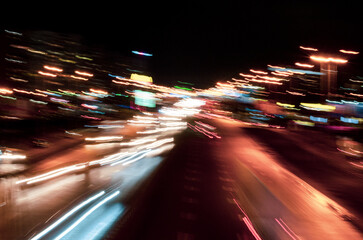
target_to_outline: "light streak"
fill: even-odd
[[[159,120],[168,121],[181,121],[182,119],[181,118],[169,117],[159,117],[158,116]]]
[[[286,72],[275,71],[270,73],[277,76],[280,76],[287,77],[292,75],[294,73]]]
[[[105,194],[105,191],[101,191],[101,192],[89,198],[85,201],[78,205],[68,212],[55,222],[38,234],[31,238],[31,240],[38,240],[40,239],[54,229],[60,224],[63,222],[73,214],[85,206],[89,203],[95,200]]]
[[[138,149],[151,149],[159,147],[167,143],[173,142],[174,140],[174,139],[172,136],[171,138],[167,138],[159,140],[147,145],[139,147]]]
[[[252,223],[247,215],[242,209],[234,197],[233,200],[239,209],[244,215],[243,219],[242,219],[252,234],[255,238],[257,240],[262,240],[262,239],[254,228]]]
[[[252,72],[258,74],[262,74],[266,75],[269,73],[267,72],[257,70],[251,69],[249,70]]]
[[[318,51],[318,49],[310,47],[307,47],[299,46],[300,49],[311,51]]]
[[[51,66],[45,65],[43,67],[48,70],[58,72],[63,72],[63,69]]]
[[[18,159],[26,159],[26,155],[18,154],[11,154],[5,153],[1,155],[0,154],[0,159],[13,159],[11,160]]]
[[[83,77],[78,76],[70,75],[70,77],[76,79],[86,81],[88,81],[88,79]]]
[[[337,150],[346,154],[354,156],[361,156],[358,154],[352,153],[344,150],[337,147]]]
[[[299,239],[293,231],[284,223],[280,217],[281,223],[276,217],[275,219],[276,221],[287,234],[294,240]],[[283,222],[284,224],[283,226],[281,222]],[[288,229],[291,231],[286,230]],[[294,234],[295,236],[292,235]],[[296,236],[297,238],[294,237]]]
[[[147,151],[139,156],[134,158],[128,159],[128,161],[125,161],[121,164],[124,166],[128,165],[132,163],[142,159],[143,158],[150,152],[152,151],[150,150]]]
[[[75,73],[80,75],[89,77],[93,77],[93,74],[86,72],[76,70]]]
[[[278,82],[276,82],[264,80],[252,79],[248,79],[249,81],[263,83],[274,84],[278,85],[282,85],[284,83]]]
[[[154,156],[156,156],[162,154],[162,153],[172,149],[175,145],[174,143],[170,143],[172,144],[168,144],[159,148],[153,150],[147,153],[147,154],[149,157]]]
[[[12,94],[13,92],[13,90],[5,88],[0,88],[0,94]]]
[[[257,240],[262,240],[261,238],[256,231],[253,226],[251,222],[245,217],[243,217],[243,220],[250,231],[255,238]]]
[[[153,142],[156,141],[156,138],[146,137],[139,139],[124,143],[120,143],[120,146],[135,146],[144,144],[149,142]]]
[[[45,94],[33,92],[24,90],[18,89],[13,88],[13,91],[21,93],[34,95],[38,96],[47,97],[47,95]]]
[[[348,61],[348,60],[337,58],[327,57],[315,56],[313,55],[309,57],[311,58],[309,59],[320,62],[324,62],[329,63],[327,62],[342,63],[347,63]]]
[[[91,92],[99,94],[107,95],[109,93],[103,90],[95,89],[91,88],[90,91]]]
[[[154,117],[150,117],[137,115],[135,116],[134,117],[134,118],[144,120],[156,120],[158,119]]]
[[[173,105],[177,107],[188,108],[194,108],[199,107],[205,104],[205,101],[203,100],[197,99],[188,98],[181,100]]]
[[[124,138],[121,136],[102,136],[102,137],[86,138],[84,139],[87,141],[94,141],[98,142],[111,141],[120,141]]]
[[[103,120],[101,118],[93,117],[85,115],[81,115],[81,117],[88,119],[97,120]]]
[[[175,127],[169,127],[153,129],[153,130],[138,131],[137,134],[153,134],[161,132],[173,131],[177,131],[182,130],[186,128],[185,126],[177,126]]]
[[[127,152],[118,152],[120,153],[113,154],[111,155],[98,160],[96,160],[89,162],[90,165],[94,165],[99,164],[102,166],[120,159],[126,156],[131,153]]]
[[[219,139],[221,138],[220,136],[213,132],[211,132],[199,126],[195,125],[195,127],[194,125],[195,129],[201,130],[201,131],[210,136],[212,136],[212,138],[215,137]]]
[[[247,74],[239,73],[239,75],[245,77],[252,78],[257,77],[255,75]]]
[[[363,162],[359,162],[361,163],[359,164],[353,162],[349,162],[350,164],[356,167],[361,168],[363,169]]]
[[[59,240],[61,239],[67,234],[71,231],[85,219],[98,208],[115,197],[119,194],[120,194],[120,191],[117,191],[115,192],[106,198],[101,201],[89,210],[83,215],[74,223],[68,228],[55,238],[55,240]]]
[[[89,109],[93,109],[94,110],[100,108],[98,106],[94,105],[85,104],[81,104],[81,106],[82,106]]]
[[[185,122],[162,122],[161,125],[164,125],[170,127],[181,126],[185,126],[188,124]]]
[[[285,67],[278,66],[272,65],[268,65],[270,64],[266,65],[271,68],[280,69],[285,69]]]
[[[51,97],[50,100],[54,102],[67,103],[70,101],[68,100],[57,98]]]
[[[335,110],[337,108],[334,106],[329,105],[325,105],[318,103],[301,103],[300,106],[306,109],[318,111],[328,111],[330,112]]]
[[[133,51],[131,52],[138,55],[147,56],[152,56],[154,55],[149,53],[137,51]]]
[[[37,176],[21,180],[17,181],[16,184],[19,184],[25,182],[28,184],[30,184],[46,180],[57,177],[58,176],[63,175],[67,173],[82,169],[86,167],[84,164],[76,164],[78,165],[74,165],[58,169],[42,174]]]
[[[196,121],[194,122],[202,126],[211,130],[215,130],[217,128],[215,127],[210,125],[199,121]]]
[[[45,76],[52,77],[57,77],[57,75],[52,73],[45,72],[41,71],[38,71],[38,74]]]
[[[348,54],[355,54],[355,55],[360,53],[356,51],[346,50],[341,49],[340,51],[339,49],[340,52]]]
[[[307,95],[303,93],[290,91],[286,90],[286,92],[292,95],[301,96],[305,96]]]
[[[131,164],[129,163],[137,161],[145,157],[147,153],[151,151],[151,149],[147,149],[139,152],[136,152],[136,153],[130,156],[120,160],[111,164],[110,166],[114,166],[119,164],[122,163],[126,163],[126,165]]]
[[[294,64],[301,67],[313,68],[314,66],[315,65],[301,63],[297,62]]]

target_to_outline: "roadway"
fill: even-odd
[[[201,120],[216,127],[216,131],[222,138],[212,138],[195,131],[194,133],[189,129],[181,144],[176,146],[171,155],[169,170],[164,173],[148,202],[144,207],[147,211],[142,212],[143,219],[137,221],[137,229],[130,239],[174,239],[181,240],[206,239],[363,239],[359,227],[361,207],[354,204],[354,202],[361,203],[360,193],[362,172],[352,167],[341,153],[331,146],[335,141],[324,142],[329,136],[323,134],[307,132],[293,132],[283,129],[274,129],[252,128],[235,120],[218,120]],[[342,198],[337,195],[337,189],[351,194]],[[122,238],[123,234],[122,228],[112,239]],[[327,185],[332,179],[340,179]],[[335,188],[330,188],[336,184]]]
[[[120,123],[102,124],[103,130],[83,137],[92,138],[91,142],[73,146],[55,155],[34,164],[25,174],[1,179],[0,186],[2,194],[0,198],[0,213],[2,217],[0,221],[0,239],[46,239],[50,238],[81,239],[101,239],[108,229],[120,216],[127,207],[126,199],[133,195],[133,192],[141,186],[163,162],[163,154],[173,147],[173,136],[178,133],[183,126],[168,128],[165,121],[158,122],[144,119],[151,117],[139,115],[133,122],[124,122],[124,127],[120,128]],[[97,200],[92,200],[78,211],[70,214],[73,210],[81,205],[91,197],[100,192],[104,195]],[[107,200],[102,206],[98,204],[117,191],[117,195],[111,200]],[[93,213],[81,223],[76,224],[89,210]],[[103,138],[122,137],[120,141],[110,141]],[[69,215],[65,221],[55,224],[67,214]],[[67,232],[70,227],[77,228],[73,231]],[[104,210],[109,214],[103,215]]]
[[[180,240],[209,239],[363,239],[359,229],[361,199],[359,195],[361,172],[348,162],[340,152],[333,148],[334,141],[321,134],[274,129],[253,128],[241,122],[223,119],[190,121],[189,128],[180,136],[175,135],[185,126],[179,120],[154,124],[152,119],[142,118],[135,119],[122,129],[111,128],[96,134],[92,137],[116,135],[126,136],[121,142],[84,144],[70,149],[36,164],[26,175],[2,180],[1,185],[3,193],[0,204],[1,221],[0,226],[1,239],[124,239],[175,239]],[[58,169],[64,169],[50,177],[42,175]],[[64,170],[68,165],[73,168]]]

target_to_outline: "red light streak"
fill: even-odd
[[[246,225],[252,234],[255,238],[255,239],[259,240],[263,240],[262,239],[256,231],[252,224],[252,223],[245,212],[242,209],[234,197],[233,200],[239,209],[244,215],[243,220]]]
[[[276,217],[275,219],[276,221],[281,227],[291,238],[295,240],[298,239],[300,238],[287,226],[285,222],[283,222],[283,221],[280,217],[280,222]],[[282,222],[285,226],[284,226],[280,223]]]

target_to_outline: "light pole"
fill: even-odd
[[[320,63],[320,72],[322,73],[321,78],[320,86],[321,92],[328,95],[336,92],[337,78],[337,65],[339,64],[343,64],[348,62],[348,60],[339,58],[328,57],[313,55],[309,57],[311,60],[316,61]]]

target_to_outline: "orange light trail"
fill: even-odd
[[[356,51],[346,50],[341,49],[340,51],[339,49],[340,52],[348,54],[355,54],[355,55],[360,53]]]
[[[298,46],[300,47],[300,49],[311,51],[318,51],[318,49],[309,47]]]
[[[88,81],[88,79],[83,77],[72,75],[70,75],[70,77],[76,79],[86,81]]]
[[[108,92],[101,90],[99,90],[91,88],[90,91],[94,93],[107,95],[108,93]]]
[[[348,61],[348,60],[337,58],[327,57],[313,56],[315,55],[311,56],[310,55],[310,59],[316,61],[322,62],[326,62],[343,63],[347,63]]]
[[[0,93],[3,94],[11,94],[14,92],[12,90],[5,88],[0,88]]]
[[[285,69],[287,68],[283,67],[271,65],[268,64],[267,66],[271,68],[281,69]]]
[[[80,75],[89,77],[93,77],[93,74],[86,72],[84,72],[76,70],[75,73]]]
[[[53,77],[57,77],[57,75],[55,74],[50,73],[41,71],[38,71],[38,74],[45,76]]]
[[[294,64],[301,67],[312,68],[314,67],[314,65],[301,63],[297,62]]]
[[[63,69],[59,68],[46,65],[43,66],[43,67],[48,70],[58,72],[63,72]]]
[[[266,75],[269,73],[267,72],[257,70],[251,69],[249,70],[252,72],[258,74],[262,74]]]
[[[248,77],[252,78],[256,77],[253,75],[240,73],[238,74],[244,77]]]

